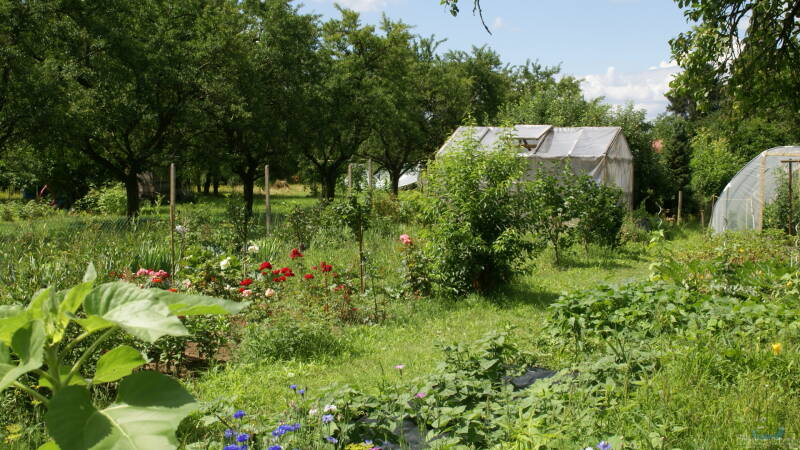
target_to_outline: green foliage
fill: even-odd
[[[779,229],[788,231],[790,216],[790,201],[788,175],[780,169],[776,175],[778,179],[777,181],[776,192],[774,200],[765,206],[763,213],[764,228],[773,229]],[[791,212],[794,225],[797,226],[800,222],[800,181],[796,177],[793,181],[791,202],[792,206]]]
[[[5,306],[0,309],[0,392],[12,386],[23,391],[47,406],[46,424],[51,436],[60,449],[102,448],[120,446],[128,448],[177,448],[175,430],[182,419],[197,408],[194,399],[175,381],[161,374],[150,372],[130,373],[147,362],[135,349],[120,345],[100,357],[92,378],[84,378],[84,364],[115,331],[120,329],[151,344],[164,335],[180,336],[188,333],[176,316],[237,313],[247,306],[203,296],[175,294],[154,289],[142,289],[124,282],[108,283],[94,286],[96,275],[94,267],[90,265],[81,284],[62,292],[50,288],[38,291],[27,306]],[[101,411],[93,405],[89,386],[120,380],[117,401]],[[102,331],[72,364],[65,358],[66,354],[79,343]],[[29,380],[24,375],[32,372],[39,376],[39,384],[50,391],[49,397],[28,385]],[[71,326],[83,330],[79,335],[67,334]]]
[[[274,360],[288,360],[292,359],[305,360],[322,357],[334,357],[343,351],[345,347],[343,339],[330,322],[307,316],[299,319],[291,317],[281,316],[261,323],[250,324],[242,331],[242,341],[237,351],[237,361],[244,363],[258,363]]]
[[[746,162],[732,154],[729,150],[729,142],[723,137],[716,137],[706,130],[700,130],[692,140],[692,158],[690,164],[692,171],[691,186],[693,190],[708,200],[713,195],[719,195],[724,187]]]
[[[514,184],[524,175],[525,163],[512,149],[500,149],[488,152],[479,150],[476,142],[465,140],[460,149],[441,156],[429,166],[426,178],[426,215],[433,226],[427,251],[434,263],[430,270],[438,286],[447,292],[462,293],[472,289],[487,290],[508,279],[516,269],[515,263],[526,251],[534,248],[519,231],[521,224],[521,199]]]
[[[326,206],[321,203],[310,207],[304,207],[299,205],[292,208],[288,214],[282,228],[285,233],[289,236],[289,240],[293,246],[304,249],[310,246],[315,236],[320,229],[322,225],[323,212]]]
[[[590,244],[596,244],[607,247],[616,247],[620,242],[620,232],[626,212],[622,202],[622,191],[615,186],[610,186],[597,183],[591,177],[584,175],[574,179],[577,199],[578,221],[576,228],[576,234],[586,247]]]
[[[127,200],[125,188],[122,183],[117,183],[103,187],[94,187],[82,198],[75,203],[74,208],[80,211],[93,212],[108,215],[125,215],[127,206]]]

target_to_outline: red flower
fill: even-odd
[[[312,266],[312,270],[318,270],[318,267],[316,266]]]
[[[298,257],[303,257],[302,253],[296,248],[293,248],[291,252],[290,253],[290,258],[293,259],[297,258]]]
[[[240,286],[248,286],[252,284],[253,282],[254,281],[250,278],[246,278],[240,282]]]
[[[288,267],[282,267],[279,272],[283,274],[286,274],[291,272],[291,269]]]
[[[286,273],[286,276],[290,277],[294,277],[295,275],[292,271],[288,271],[290,272]]]
[[[326,272],[330,272],[332,270],[332,266],[330,265],[328,265],[323,262],[322,265],[322,271],[328,273]]]
[[[276,275],[281,273],[281,270],[280,269],[276,269],[271,272]]]
[[[263,271],[267,269],[272,269],[272,266],[270,262],[263,262],[259,267],[258,271]]]
[[[240,287],[239,289],[239,293],[242,293],[245,289],[246,288]]]
[[[344,289],[344,285],[338,285],[333,289],[336,291],[340,291]]]
[[[281,282],[286,281],[286,276],[282,276],[278,278],[280,279]]]
[[[176,293],[178,292],[177,289],[173,288],[168,288],[170,289],[166,289],[170,292]]]
[[[275,282],[279,282],[281,281],[279,277],[275,277],[277,278],[273,278],[274,283]]]
[[[152,278],[151,282],[152,281],[154,283],[161,283],[163,279],[155,277],[157,278]]]
[[[314,278],[313,274],[309,274],[311,273],[304,275],[304,278],[308,280],[312,279]]]

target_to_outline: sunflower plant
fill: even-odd
[[[101,355],[93,370],[87,370],[86,364],[100,349],[101,344],[120,330],[150,343],[164,336],[184,336],[189,334],[180,317],[198,315],[239,313],[247,304],[197,295],[186,295],[153,288],[145,289],[120,281],[95,285],[96,271],[90,264],[81,283],[62,292],[49,288],[38,291],[27,306],[0,306],[0,392],[8,388],[16,388],[29,394],[33,400],[46,406],[46,427],[52,439],[39,449],[89,449],[114,448],[145,449],[178,447],[175,432],[182,419],[198,408],[195,400],[175,379],[153,371],[135,371],[147,363],[139,351],[127,345],[120,345]],[[106,408],[100,409],[92,401],[92,387],[107,383],[118,383],[116,400]],[[76,360],[68,356],[73,350],[86,347]]]

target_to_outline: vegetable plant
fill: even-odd
[[[39,448],[46,449],[95,449],[118,448],[134,449],[173,448],[177,446],[175,431],[181,420],[197,408],[195,400],[176,380],[153,371],[133,371],[148,363],[138,351],[128,345],[119,345],[100,356],[93,370],[87,370],[86,364],[105,341],[120,330],[151,344],[163,336],[183,336],[189,333],[179,317],[185,316],[238,313],[248,305],[199,295],[185,295],[152,288],[145,289],[120,281],[95,285],[96,271],[90,264],[80,284],[61,292],[50,288],[38,291],[26,308],[18,305],[0,306],[0,392],[8,388],[20,389],[47,408],[46,427],[53,440]],[[92,402],[92,387],[106,383],[118,383],[116,401],[102,409]],[[74,363],[69,357],[71,351],[86,347]]]

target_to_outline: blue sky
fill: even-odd
[[[563,72],[584,79],[583,87],[587,97],[603,96],[610,104],[622,104],[629,101],[646,110],[651,118],[664,111],[666,104],[663,95],[673,74],[680,70],[671,63],[668,40],[690,27],[673,0],[483,0],[484,16],[494,34],[488,35],[471,12],[471,0],[462,0],[462,14],[454,18],[435,0],[337,0],[340,5],[362,12],[364,22],[377,23],[383,13],[414,26],[418,34],[448,39],[441,48],[469,50],[472,45],[480,46],[485,44],[497,51],[505,62],[521,65],[527,59],[536,60],[545,65],[561,64]],[[334,7],[334,0],[303,0],[302,11],[320,13],[324,18],[338,15]]]

